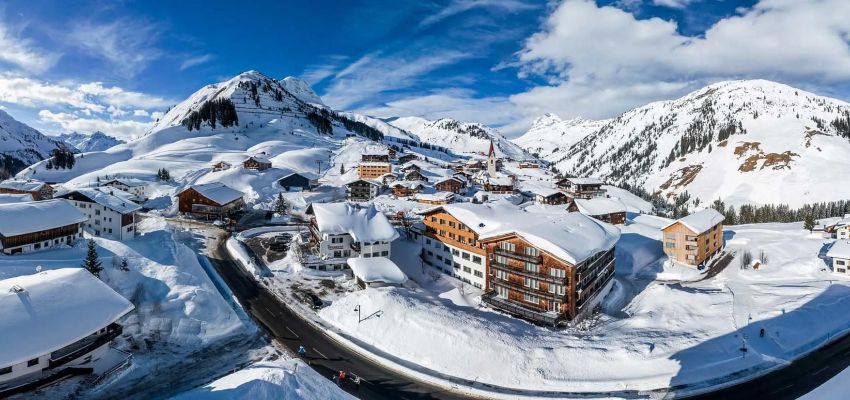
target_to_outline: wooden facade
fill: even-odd
[[[366,201],[371,200],[378,194],[379,188],[375,183],[363,180],[357,180],[346,184],[346,186],[348,199],[354,201]]]
[[[701,233],[695,232],[682,223],[678,221],[662,229],[663,235],[664,251],[671,259],[684,264],[695,266],[701,265],[704,261],[718,252],[722,249],[724,244],[722,230],[723,226],[721,222],[706,231]]]
[[[22,252],[21,246],[33,245],[35,250],[41,249],[43,242],[51,242],[47,247],[58,244],[71,244],[78,239],[82,237],[82,222],[68,225],[51,229],[6,237],[0,234],[0,243],[2,243],[3,252],[7,254],[16,254]]]
[[[272,163],[265,160],[259,159],[251,157],[243,162],[243,166],[245,169],[249,169],[253,170],[262,171],[272,168]]]
[[[535,197],[535,202],[539,204],[552,205],[559,205],[566,204],[571,202],[572,198],[562,192],[556,192],[549,195],[537,194]]]
[[[0,187],[0,194],[30,194],[34,201],[39,201],[52,199],[54,195],[55,191],[50,185],[45,183],[37,190],[30,191],[7,188]]]
[[[241,197],[225,204],[220,204],[204,196],[193,188],[189,188],[178,194],[179,210],[181,213],[185,213],[207,215],[222,215],[231,213],[239,210],[244,205],[244,201]]]
[[[602,197],[605,195],[605,191],[602,187],[602,183],[576,183],[570,178],[565,178],[557,182],[557,186],[568,193],[574,198],[585,199],[591,199],[595,197]]]
[[[454,178],[450,178],[436,183],[435,187],[437,191],[449,192],[457,194],[460,193],[463,188],[464,184],[459,180]]]
[[[626,218],[626,211],[618,211],[616,212],[594,215],[587,215],[589,216],[607,223],[615,225],[625,224]],[[570,212],[580,212],[578,207],[575,202],[570,202],[570,203],[567,209]]]
[[[361,157],[361,161],[366,162],[389,162],[390,158],[389,154],[362,154]]]
[[[422,190],[423,186],[421,185],[414,185],[412,186],[400,184],[395,184],[397,185],[392,186],[392,194],[398,197],[408,197],[413,195],[417,193]]]
[[[404,177],[405,180],[412,181],[421,181],[428,182],[428,179],[418,170],[412,170],[414,171],[407,172]]]
[[[410,154],[405,154],[398,157],[397,160],[401,164],[409,162],[417,159],[417,156],[414,154],[412,154],[408,153]]]

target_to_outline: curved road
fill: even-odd
[[[224,247],[224,241],[220,240],[209,260],[249,314],[276,339],[295,353],[301,344],[307,349],[307,359],[311,366],[322,375],[329,377],[339,370],[350,371],[362,377],[363,381],[359,388],[345,387],[345,389],[359,398],[368,399],[459,399],[466,398],[420,382],[414,382],[343,347],[327,336],[324,332],[305,321],[233,260]],[[758,378],[707,394],[695,396],[690,398],[702,400],[716,399],[741,400],[764,396],[772,400],[796,399],[827,381],[850,365],[850,334],[845,336],[780,369]],[[575,397],[585,398],[615,396],[646,398],[664,396],[662,391],[653,394],[633,392],[605,393],[563,393],[564,398]],[[557,397],[557,393],[541,391],[532,394],[544,397]]]

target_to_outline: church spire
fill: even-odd
[[[495,157],[495,153],[493,141],[491,139],[490,143],[488,155],[488,157]]]

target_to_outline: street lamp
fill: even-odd
[[[362,306],[358,305],[352,310],[358,313],[358,323],[360,323],[373,317],[378,318],[382,316],[383,315],[383,311],[379,310],[371,314],[364,318],[361,318],[361,307]]]

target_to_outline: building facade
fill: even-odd
[[[348,203],[312,203],[306,211],[310,217],[310,243],[315,253],[324,260],[324,264],[331,269],[343,269],[347,267],[347,259],[356,258],[389,257],[391,253],[391,242],[398,238],[398,234],[387,218],[372,206],[362,207]]]
[[[358,164],[358,174],[361,179],[372,179],[381,177],[381,176],[392,172],[392,167],[390,163],[386,162],[362,162]]]
[[[91,235],[118,240],[128,240],[134,238],[136,233],[136,214],[140,207],[134,203],[93,189],[81,189],[58,196],[70,201],[81,212],[89,218],[85,223],[85,228]]]
[[[147,183],[138,179],[122,179],[114,179],[101,184],[103,186],[115,188],[133,195],[136,202],[143,202],[148,200],[147,187]]]
[[[457,194],[461,192],[465,184],[458,178],[450,177],[451,178],[446,178],[436,182],[435,187],[436,191],[449,192]]]
[[[39,202],[0,204],[0,250],[7,255],[21,254],[44,250],[63,245],[71,245],[83,237],[83,226],[87,219],[73,204],[63,199],[54,199]]]
[[[53,198],[54,190],[48,183],[32,180],[20,180],[13,179],[0,182],[0,194],[30,194],[35,201],[48,200]]]
[[[694,266],[702,265],[706,260],[719,252],[724,246],[722,223],[725,216],[712,209],[707,209],[692,214],[673,222],[662,229],[663,236],[664,252],[670,259],[683,264]]]
[[[242,162],[243,168],[252,170],[263,171],[271,168],[273,164],[269,160],[262,157],[256,156],[251,156]]]
[[[482,289],[486,288],[487,262],[487,253],[483,245],[478,239],[478,233],[443,208],[438,208],[422,214],[425,227],[423,238],[423,252],[422,256],[425,263],[442,271],[446,274],[454,277],[477,288]]]
[[[220,216],[227,215],[240,210],[244,206],[243,193],[220,183],[208,183],[210,184],[193,185],[178,194],[178,209],[182,213],[212,216]]]
[[[558,187],[565,191],[570,197],[578,199],[589,199],[606,196],[606,192],[602,187],[603,183],[601,180],[594,178],[565,178],[557,182]]]
[[[370,180],[360,179],[353,181],[346,184],[346,190],[347,198],[352,201],[368,201],[373,199],[379,195],[382,185],[374,181]]]

